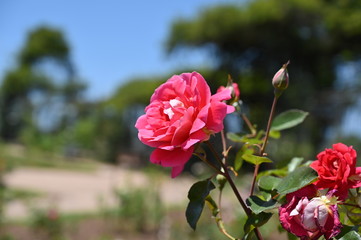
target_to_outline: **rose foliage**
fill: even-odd
[[[213,96],[206,81],[198,72],[186,73],[173,76],[155,90],[145,111],[144,115],[140,116],[135,125],[140,141],[154,149],[150,157],[150,162],[172,168],[171,174],[173,178],[181,174],[185,165],[194,154],[214,171],[209,177],[194,184],[188,194],[189,202],[186,212],[186,219],[194,230],[205,205],[209,207],[218,228],[228,239],[239,240],[228,232],[221,216],[220,198],[218,204],[212,197],[214,189],[218,189],[221,196],[226,183],[229,184],[239,203],[234,208],[242,207],[247,219],[243,222],[243,230],[239,234],[241,239],[264,239],[259,229],[270,220],[272,215],[277,214],[281,225],[291,239],[297,237],[302,240],[331,239],[360,239],[361,209],[361,167],[357,167],[357,151],[343,143],[333,144],[332,148],[318,153],[315,161],[304,161],[302,157],[294,157],[285,168],[272,169],[273,161],[267,156],[266,147],[271,138],[278,139],[281,135],[280,131],[297,126],[304,121],[308,113],[293,109],[282,113],[273,118],[277,102],[289,86],[289,77],[287,69],[288,61],[275,75],[272,80],[274,88],[274,100],[266,128],[259,130],[250,121],[243,111],[238,85],[229,78],[227,86],[221,86]],[[234,179],[242,168],[244,160],[254,166],[254,173],[251,181],[252,185],[248,195],[239,192]],[[236,114],[242,117],[244,125],[250,130],[246,133],[225,133],[224,120],[228,114]],[[219,153],[209,140],[217,133],[221,133],[223,151]],[[234,142],[235,159],[230,159],[228,144]],[[268,164],[268,170],[259,173],[259,169],[261,164]],[[217,162],[211,161],[207,153],[211,153]]]

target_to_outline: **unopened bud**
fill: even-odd
[[[219,185],[219,189],[222,190],[224,187],[227,181],[227,180],[223,175],[219,174],[216,176],[216,179]]]
[[[228,75],[228,82],[226,87],[222,86],[219,87],[217,91],[218,92],[220,92],[226,89],[229,89],[231,93],[231,99],[227,101],[227,104],[232,105],[238,102],[240,95],[240,91],[237,83],[234,83],[230,75]]]
[[[287,65],[288,66],[290,62],[288,60],[288,62],[284,64],[280,70],[275,74],[272,80],[272,83],[275,89],[282,92],[283,90],[287,89],[287,88],[289,84],[289,77],[287,69]]]

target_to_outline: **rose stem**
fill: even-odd
[[[230,239],[234,240],[238,240],[237,239],[230,235],[226,230],[223,223],[222,216],[221,206],[222,198],[223,188],[221,188],[220,191],[218,198],[219,213],[219,219],[217,220],[217,224],[221,232]],[[225,161],[227,157],[228,154],[226,140],[225,134],[223,129],[221,132],[221,137],[223,150],[222,154],[224,158],[222,159]],[[221,174],[223,174],[222,172]]]
[[[275,110],[275,107],[277,103],[278,97],[276,96],[274,96],[273,102],[270,113],[267,125],[267,128],[265,138],[259,154],[261,156],[264,154],[267,144],[269,136],[271,125],[273,118]],[[261,164],[257,164],[255,167],[252,184],[251,187],[250,191],[250,195],[253,195],[255,184],[259,169],[260,165]]]
[[[225,236],[232,240],[238,240],[238,239],[233,237],[233,236],[229,234],[225,228],[222,217],[221,207],[222,195],[223,189],[220,189],[220,193],[218,197],[218,206],[219,210],[218,215],[219,217],[216,218],[216,222],[219,229]]]
[[[222,174],[227,180],[229,183],[237,199],[241,205],[248,217],[250,217],[252,213],[251,212],[249,208],[246,205],[237,188],[233,180],[229,174],[227,167],[215,150],[212,144],[208,141],[206,142],[209,148],[210,149],[217,160],[221,165],[224,171]],[[257,237],[257,239],[262,240],[264,240],[263,239],[260,232],[259,232],[258,228],[255,228],[254,230]]]
[[[251,133],[253,136],[256,135],[256,130],[253,126],[250,121],[245,114],[242,113],[241,116],[244,121],[248,127],[251,132]]]
[[[218,167],[212,163],[208,161],[207,160],[207,159],[197,154],[195,154],[193,153],[194,156],[196,156],[205,163],[207,164],[212,168],[219,174],[223,174],[219,168],[218,170]]]
[[[222,130],[221,133],[222,144],[223,150],[222,154],[224,157],[225,158],[226,158],[228,153],[227,152],[226,140],[224,130]]]
[[[235,194],[242,207],[247,214],[248,215],[251,213],[238,191],[233,181],[228,172],[228,170],[226,166],[215,150],[212,144],[208,141],[206,142],[208,146],[217,160],[221,165],[224,171],[222,173],[223,176],[226,177],[227,181],[230,183],[231,187]]]

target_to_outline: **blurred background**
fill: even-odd
[[[0,162],[1,174],[0,239],[145,239],[218,239],[223,239],[217,232],[216,226],[206,217],[196,233],[187,226],[183,214],[186,204],[186,194],[194,179],[208,173],[193,159],[183,175],[175,180],[170,180],[168,171],[148,164],[150,149],[139,142],[134,123],[143,112],[155,88],[174,74],[196,70],[206,78],[213,92],[221,85],[226,85],[228,73],[239,84],[244,108],[251,121],[261,129],[265,128],[273,97],[272,76],[289,59],[290,86],[278,102],[277,113],[292,108],[306,110],[311,114],[301,126],[284,132],[279,140],[271,142],[268,149],[277,166],[285,165],[294,155],[313,160],[318,152],[340,141],[361,151],[361,2],[352,0],[256,0],[114,1],[61,1],[57,0],[0,1],[0,86]],[[227,219],[237,234],[237,223],[242,220],[241,210],[237,217]],[[282,239],[271,226],[262,230],[271,234],[268,239]]]

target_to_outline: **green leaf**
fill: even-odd
[[[276,116],[272,123],[271,130],[275,130],[279,131],[294,127],[298,125],[304,121],[308,114],[308,112],[303,111],[295,109],[291,110],[289,110],[280,114]]]
[[[243,164],[243,155],[246,154],[253,154],[254,150],[252,148],[248,148],[248,145],[246,144],[244,144],[241,149],[237,152],[234,163],[234,167],[237,172],[242,166]]]
[[[309,167],[300,167],[295,170],[288,175],[284,178],[282,180],[278,185],[276,188],[279,194],[281,194],[281,195],[293,192],[309,184],[315,180],[318,176],[317,172],[311,168]]]
[[[241,151],[238,151],[235,158],[234,165],[235,171],[237,171],[242,167],[243,163],[243,157],[242,157],[244,153],[244,152],[240,150]]]
[[[271,191],[275,190],[278,185],[282,180],[282,179],[277,177],[271,176],[263,176],[259,178],[258,185],[260,189],[267,191]]]
[[[198,221],[204,207],[205,201],[211,190],[212,190],[216,187],[214,185],[209,178],[206,180],[200,181],[193,184],[188,193],[188,198],[190,201],[187,207],[186,212],[186,216],[188,224],[195,230],[196,229],[196,225]]]
[[[343,224],[342,229],[341,227],[341,232],[334,238],[339,239],[343,239],[343,237],[352,231],[357,232],[358,230],[358,226],[351,226]],[[360,238],[355,238],[358,239]]]
[[[261,164],[262,163],[270,163],[273,161],[266,157],[263,157],[250,154],[247,154],[247,153],[242,156],[244,160],[252,164],[257,165]]]
[[[299,238],[291,233],[287,232],[288,240],[299,240]]]
[[[338,239],[341,240],[361,240],[361,236],[355,231],[350,231],[344,235],[340,238],[336,238]]]
[[[246,234],[245,235],[242,239],[243,240],[252,240],[256,239],[256,236],[254,230],[253,232],[254,229],[254,227],[251,231]]]
[[[274,139],[278,139],[282,136],[281,135],[280,131],[275,130],[271,130],[269,134],[269,138],[270,137]]]
[[[305,158],[295,157],[293,158],[292,158],[290,162],[287,167],[288,167],[288,172],[292,172],[293,171],[298,167],[300,166],[304,159]]]
[[[341,207],[339,211],[340,215],[340,219],[342,219],[342,223],[349,225],[357,225],[361,223],[361,210],[358,206],[358,203],[359,197],[356,196],[356,192],[355,195],[351,194],[350,195],[348,199],[344,202],[351,205],[343,205],[342,208]]]
[[[235,133],[230,132],[228,133],[227,134],[227,138],[232,141],[235,142],[242,142],[242,137]]]
[[[287,169],[283,168],[281,169],[272,169],[263,171],[259,173],[257,177],[258,179],[263,176],[275,175],[276,176],[283,177],[287,175],[288,173]]]
[[[244,231],[247,236],[252,230],[253,230],[257,227],[259,227],[263,225],[268,222],[268,221],[272,216],[274,214],[270,213],[262,212],[259,214],[252,214],[247,220],[244,226]]]
[[[272,209],[276,207],[277,205],[277,201],[273,199],[269,200],[270,201],[265,201],[256,196],[250,196],[246,201],[247,204],[255,214],[258,214],[266,210]]]
[[[227,133],[227,138],[232,141],[235,142],[239,142],[253,144],[260,144],[263,142],[260,138],[259,140],[259,136],[249,138],[247,135],[241,136],[237,134],[233,133]]]

